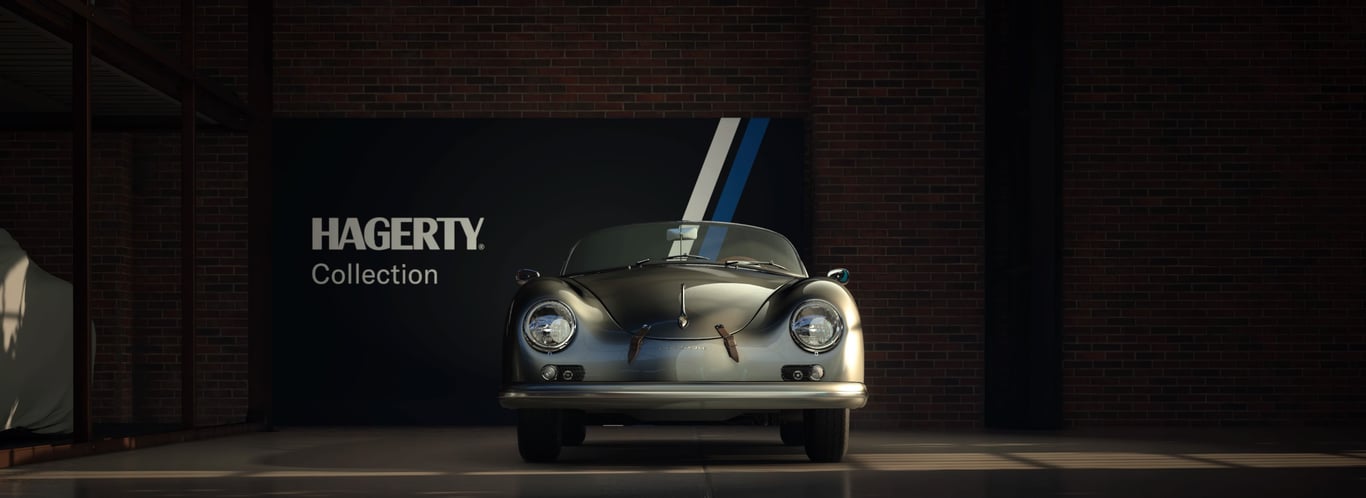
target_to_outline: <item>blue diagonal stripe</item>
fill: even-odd
[[[715,221],[730,222],[733,217],[764,136],[769,122],[769,118],[751,118],[748,124],[714,212],[711,219]],[[726,228],[713,226],[707,233],[698,254],[714,259],[718,257],[726,232]]]
[[[715,210],[711,219],[715,221],[731,222],[733,216],[753,165],[754,160],[760,147],[769,122],[769,118],[753,118],[749,122],[736,155]]]

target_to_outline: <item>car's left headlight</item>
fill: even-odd
[[[813,352],[822,352],[833,348],[844,333],[844,323],[842,317],[835,306],[828,302],[822,300],[812,299],[802,303],[793,311],[789,323],[789,328],[794,341],[804,349]]]
[[[564,349],[568,344],[576,331],[577,325],[576,319],[569,307],[560,301],[552,300],[544,300],[531,307],[525,314],[522,321],[522,331],[528,343],[534,348],[543,352],[554,352]]]

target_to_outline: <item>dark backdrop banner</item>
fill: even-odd
[[[501,336],[518,268],[532,268],[556,276],[573,242],[591,230],[624,223],[684,219],[728,220],[768,227],[788,236],[805,256],[809,239],[804,204],[804,126],[800,120],[722,118],[649,120],[285,119],[275,121],[273,244],[273,370],[276,422],[283,424],[481,424],[511,421],[511,413],[497,406]]]

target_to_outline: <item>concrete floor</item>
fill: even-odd
[[[780,446],[775,427],[591,427],[585,446],[565,449],[559,464],[528,465],[518,459],[512,427],[484,428],[287,429],[52,462],[0,470],[0,497],[142,497],[340,496],[469,497],[513,496],[726,497],[1184,497],[1366,497],[1366,433],[1359,431],[1186,430],[1095,433],[887,432],[854,430],[849,457],[841,464],[809,464],[800,448]]]

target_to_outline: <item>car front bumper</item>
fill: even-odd
[[[837,408],[862,408],[867,402],[867,388],[862,382],[750,382],[634,383],[555,382],[553,383],[517,384],[504,388],[498,397],[502,407],[513,409],[571,409],[600,411],[621,410],[765,410]]]

